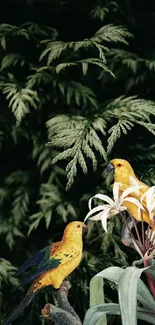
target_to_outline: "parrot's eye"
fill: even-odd
[[[119,162],[119,164],[117,164],[117,167],[121,167],[122,166]]]
[[[77,228],[80,228],[80,225],[78,225]]]

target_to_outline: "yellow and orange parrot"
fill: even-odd
[[[136,176],[129,162],[123,159],[116,158],[116,159],[111,160],[107,168],[110,172],[114,174],[114,181],[116,182],[120,182],[120,195],[121,195],[123,191],[132,186],[131,182],[129,177],[131,176],[136,182],[139,186],[143,186],[139,189],[139,193],[137,195],[134,193],[130,193],[130,195],[128,196],[134,197],[138,199],[141,199],[143,194],[149,189],[149,186],[139,180]],[[142,221],[141,216],[142,215],[144,221],[151,225],[151,223],[154,221],[150,221],[149,212],[148,214],[146,203],[146,197],[144,197],[142,201],[142,204],[146,211],[142,210],[141,211],[141,215],[138,214],[138,208],[134,203],[130,202],[123,202],[123,205],[126,206],[129,211],[136,220],[141,221]]]
[[[36,265],[37,269],[35,273],[27,276],[21,283],[22,286],[30,281],[34,280],[31,286],[23,300],[21,302],[6,321],[5,325],[11,324],[18,316],[30,303],[35,296],[41,288],[51,285],[56,289],[58,289],[62,283],[65,278],[78,266],[81,260],[82,256],[83,245],[82,236],[83,231],[87,229],[87,226],[83,223],[78,221],[74,221],[69,223],[66,227],[61,241],[55,243],[55,244],[46,247],[37,253],[24,263],[15,274],[15,277],[19,275],[31,266]]]

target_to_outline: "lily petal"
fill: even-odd
[[[131,187],[125,190],[122,194],[120,198],[120,204],[124,199],[124,198],[132,193],[136,193],[137,195],[137,189],[141,188],[141,186],[137,186],[135,187]]]
[[[138,205],[136,206],[143,210],[145,210],[145,209],[138,200],[134,198],[128,197],[129,198],[125,198],[123,201],[123,202],[126,201],[130,202],[136,205]]]
[[[149,190],[145,192],[146,196],[146,202],[148,211],[150,211],[150,210],[152,203],[152,202],[155,198],[155,186],[152,186]]]
[[[115,182],[113,188],[113,195],[114,201],[115,203],[119,202],[119,192],[120,182]]]
[[[96,221],[100,220],[103,213],[103,211],[100,212],[94,216],[89,218],[91,220],[96,220]]]
[[[105,209],[104,206],[105,205],[100,205],[90,210],[86,216],[84,220],[84,222],[93,214],[99,211],[101,211]]]
[[[151,218],[152,220],[155,215],[155,202],[154,200],[150,207],[149,212],[150,216],[150,220]]]
[[[107,220],[109,217],[109,213],[108,209],[102,214],[101,218],[102,226],[105,231],[106,233],[107,231]]]
[[[97,194],[93,196],[89,201],[89,209],[91,209],[91,203],[93,198],[97,198],[108,203],[109,203],[109,204],[114,206],[114,204],[115,204],[113,200],[106,195],[102,194]]]

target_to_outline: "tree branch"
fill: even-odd
[[[51,304],[46,304],[44,308],[42,309],[41,313],[43,317],[44,318],[61,325],[82,325],[81,321],[79,317],[76,313],[75,311],[70,304],[68,300],[68,292],[71,287],[71,285],[69,281],[64,281],[60,287],[60,288],[58,291],[58,301],[59,307],[57,307]]]

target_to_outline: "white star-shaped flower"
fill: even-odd
[[[121,183],[115,182],[113,188],[113,200],[109,197],[107,195],[101,194],[97,194],[91,198],[90,199],[88,205],[90,210],[86,216],[84,222],[89,218],[92,220],[101,220],[103,228],[107,233],[107,219],[117,214],[121,211],[127,210],[127,209],[123,204],[123,202],[127,201],[132,203],[136,205],[140,209],[144,210],[144,208],[140,202],[136,198],[128,197],[131,193],[136,193],[137,195],[137,191],[141,186],[136,185],[127,189],[122,193],[120,197],[119,196],[119,189],[121,185]],[[107,204],[101,204],[94,208],[91,208],[92,204],[92,200],[93,198],[97,198],[105,202],[107,202]]]

